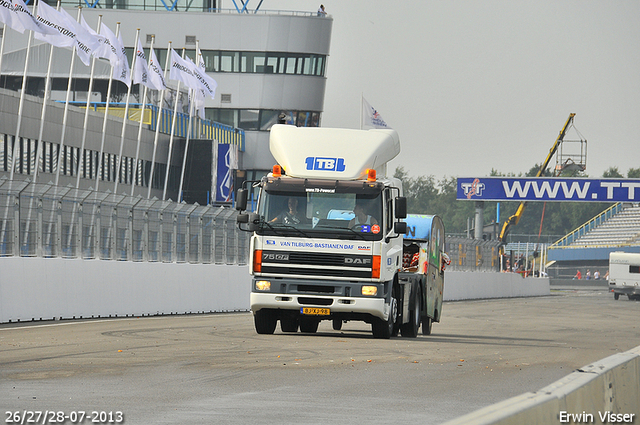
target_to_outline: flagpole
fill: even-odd
[[[194,89],[190,89],[190,92],[193,92],[192,100],[189,106],[189,115],[187,133],[183,158],[182,168],[178,194],[178,203],[183,199],[182,193],[186,164],[188,150],[191,133],[191,128],[193,112],[195,105],[195,98],[197,95],[195,87]],[[197,56],[197,52],[199,51],[199,40],[196,40],[196,67],[199,60]]]
[[[122,163],[122,158],[124,141],[126,130],[126,126],[128,119],[128,114],[132,84],[132,78],[129,78],[129,84],[127,92],[127,98],[125,104],[125,109],[121,134],[119,153],[117,160],[117,176],[114,185],[114,195],[117,191],[119,180],[120,171]],[[134,46],[134,51],[132,61],[131,69],[135,69],[135,65],[137,58],[137,52],[136,52],[138,44],[140,30],[139,27],[136,31]],[[129,75],[132,77],[132,74]]]
[[[63,117],[61,140],[58,150],[58,154],[56,168],[55,186],[58,186],[61,166],[61,161],[65,138],[66,129],[68,118],[68,114],[71,90],[72,87],[73,73],[77,46],[75,44],[72,49],[72,53],[71,62],[68,81],[68,85],[65,100],[65,105]],[[80,22],[81,18],[81,8],[78,7],[77,21]],[[98,20],[98,26],[101,24],[102,15],[99,15]]]
[[[153,183],[155,160],[157,149],[159,134],[160,127],[162,116],[162,109],[164,98],[165,91],[169,88],[165,87],[161,92],[158,109],[158,113],[155,132],[153,153],[152,156],[151,169],[149,181],[148,192],[148,199],[150,199],[151,191]],[[167,51],[164,72],[165,83],[168,76],[168,72],[169,60],[171,48],[171,41],[169,41]]]
[[[102,159],[104,155],[104,148],[107,129],[108,115],[112,85],[113,71],[114,67],[111,65],[107,90],[105,109],[103,119],[103,123],[101,139],[101,145],[99,154],[98,159],[98,164],[96,176],[96,191],[98,191],[100,180],[101,174],[104,174],[103,168],[103,164]],[[119,32],[120,24],[119,21],[116,25],[116,31],[115,36],[117,37]],[[118,179],[117,174],[114,178]],[[100,33],[98,30],[98,34]]]
[[[177,120],[177,116],[178,102],[180,94],[180,85],[181,81],[178,81],[176,91],[176,96],[174,110],[172,119],[172,123],[169,144],[169,149],[164,183],[163,196],[162,200],[166,200],[166,194],[167,190],[170,167],[171,160],[172,148],[174,136],[175,125]],[[183,47],[182,58],[184,58],[187,49]],[[169,54],[170,52],[166,53]]]
[[[139,123],[137,139],[136,152],[134,170],[134,181],[131,188],[131,195],[133,198],[134,194],[135,184],[137,181],[139,154],[140,149],[142,132],[146,103],[148,88],[146,84],[143,84],[144,88],[142,100],[142,105]],[[151,53],[153,49],[155,38],[153,35],[150,46],[150,51],[147,68],[151,63]],[[143,174],[144,168],[141,171]],[[143,176],[142,180],[145,178]],[[137,44],[136,47],[137,50]]]
[[[12,164],[10,174],[10,181],[13,181],[17,160],[18,160],[19,146],[21,143],[19,135],[20,131],[23,111],[27,77],[26,76],[29,60],[30,50],[33,37],[33,30],[29,31],[28,43],[26,51],[26,55],[23,75],[22,86],[19,103],[16,130],[14,138],[14,142],[12,156]],[[5,38],[5,34],[3,32],[3,39]],[[34,12],[36,7],[34,3]]]
[[[43,99],[43,103],[41,113],[41,120],[38,138],[36,148],[35,170],[33,179],[34,183],[37,182],[37,178],[39,169],[39,165],[41,154],[41,148],[44,125],[46,115],[47,103],[47,99],[49,94],[51,82],[51,78],[50,77],[54,52],[54,46],[50,44],[50,53],[46,77],[45,80],[45,86]],[[58,0],[56,10],[59,11],[61,4],[60,0]]]
[[[7,25],[5,24],[3,24],[2,36],[2,40],[0,44],[0,77],[1,79],[2,59],[4,51],[5,41],[6,37],[6,33]]]
[[[361,92],[360,112],[360,129],[363,129],[363,105],[364,101],[363,92]]]

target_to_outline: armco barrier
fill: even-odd
[[[623,353],[616,354],[586,366],[570,374],[564,378],[536,392],[526,393],[487,407],[445,423],[444,425],[503,425],[581,423],[601,424],[612,423],[640,423],[640,346]]]

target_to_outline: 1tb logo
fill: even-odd
[[[342,158],[313,157],[307,157],[305,161],[307,170],[335,171],[339,172],[343,172],[345,169],[344,159]]]

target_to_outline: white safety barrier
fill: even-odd
[[[486,425],[490,424],[501,425],[583,423],[601,424],[612,423],[640,423],[640,346],[626,352],[613,355],[577,370],[564,378],[536,392],[529,392],[490,406],[448,422],[444,425]]]
[[[29,257],[2,257],[0,261],[0,323],[21,321],[97,317],[112,317],[248,310],[251,281],[247,266],[210,264],[116,261]],[[447,271],[445,275],[444,301],[493,298],[539,296],[549,294],[549,279],[523,278],[516,273],[466,272]]]
[[[522,277],[519,273],[479,272],[451,271],[445,271],[445,279],[443,299],[445,301],[498,298],[519,297],[540,296],[549,295],[550,291],[549,278]]]
[[[249,297],[251,281],[247,266],[205,264],[114,261],[51,258],[7,257],[0,259],[0,323],[37,320],[102,317],[115,317],[233,311],[247,311],[249,307]]]

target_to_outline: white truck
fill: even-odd
[[[437,216],[407,216],[401,180],[386,177],[386,164],[401,151],[397,132],[389,129],[361,130],[318,128],[302,128],[279,124],[273,126],[270,135],[270,150],[278,163],[271,172],[259,181],[247,182],[237,193],[238,224],[240,229],[253,232],[250,243],[250,272],[253,276],[250,303],[257,334],[273,334],[279,320],[282,332],[316,333],[320,320],[332,320],[334,330],[340,330],[345,321],[359,320],[371,324],[374,338],[388,338],[401,332],[402,336],[416,337],[421,324],[423,334],[430,335],[433,322],[439,322],[442,309],[444,268],[448,258],[444,252],[445,236],[442,220]],[[246,211],[249,184],[258,194],[256,211]]]
[[[609,262],[609,289],[614,295],[614,299],[618,300],[620,295],[627,295],[629,300],[640,299],[640,253],[611,252]]]

